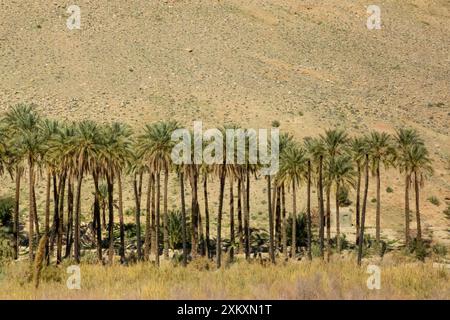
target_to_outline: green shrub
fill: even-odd
[[[444,245],[440,244],[435,244],[432,248],[433,253],[439,256],[444,257],[447,255],[447,249]]]
[[[392,189],[394,188],[388,187],[386,189],[387,194],[388,193],[393,193],[394,190]]]
[[[13,213],[15,202],[15,200],[11,197],[8,197],[4,198],[0,198],[0,227],[7,228],[12,228],[13,220]]]
[[[280,121],[276,120],[274,120],[273,122],[272,120],[271,126],[276,128],[280,127],[281,123],[280,125]]]
[[[427,199],[430,203],[431,203],[436,206],[439,206],[440,204],[440,202],[438,198],[434,196],[432,196]]]
[[[450,219],[450,204],[443,212],[446,218],[449,219]]]
[[[351,201],[349,198],[349,193],[348,189],[344,188],[340,188],[339,191],[338,198],[340,206],[346,207],[347,206],[351,205],[352,202]]]

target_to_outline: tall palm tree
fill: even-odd
[[[326,215],[327,237],[327,260],[329,260],[331,253],[331,189],[332,179],[331,168],[333,167],[336,157],[344,153],[346,149],[348,140],[348,135],[344,130],[338,129],[333,129],[331,130],[326,130],[324,135],[320,136],[325,146],[327,158],[326,165],[325,183],[326,197]]]
[[[386,169],[391,162],[392,164],[393,154],[392,139],[390,135],[384,132],[380,133],[373,130],[370,134],[369,142],[368,140],[371,156],[371,160],[372,174],[376,176],[376,240],[378,244],[380,242],[381,226],[381,179],[380,168],[382,163]]]
[[[280,155],[280,164],[277,179],[277,184],[280,185],[284,183],[292,186],[292,205],[293,203],[292,222],[291,247],[291,257],[295,259],[296,253],[296,232],[297,213],[296,190],[303,178],[307,169],[306,166],[307,163],[306,152],[303,148],[293,143],[286,147]]]
[[[42,136],[39,131],[40,117],[35,110],[35,105],[20,104],[15,106],[6,113],[5,120],[6,123],[10,128],[14,135],[14,142],[15,148],[19,149],[21,154],[23,154],[23,158],[27,161],[29,178],[29,253],[30,263],[34,258],[34,229],[36,226],[37,235],[39,238],[39,224],[37,220],[36,201],[34,194],[35,194],[35,188],[36,166],[39,160],[41,154],[42,140]]]
[[[367,145],[367,138],[365,138],[366,145],[364,149],[364,165],[365,179],[363,195],[363,201],[361,211],[361,216],[360,231],[358,239],[359,239],[358,246],[358,253],[357,262],[359,266],[361,265],[363,249],[364,240],[365,222],[367,202],[367,198],[369,185],[369,165],[370,167],[369,160],[370,162],[369,153],[369,148]]]
[[[135,214],[136,232],[137,248],[137,252],[138,260],[142,260],[143,257],[142,252],[141,227],[141,220],[140,222],[141,210],[142,187],[143,181],[143,175],[145,171],[145,164],[137,156],[135,148],[136,147],[134,144],[131,154],[132,159],[129,164],[129,171],[133,178],[132,182],[133,186],[133,190],[135,202]]]
[[[148,165],[149,171],[155,173],[156,183],[156,215],[155,217],[156,229],[154,233],[155,241],[155,248],[156,252],[155,259],[158,266],[159,264],[159,235],[160,191],[160,176],[162,171],[165,177],[164,182],[163,224],[164,257],[168,258],[169,252],[168,224],[167,209],[168,177],[171,167],[171,154],[174,143],[171,138],[172,132],[178,128],[178,123],[173,121],[168,122],[161,122],[146,126],[143,133],[138,138],[137,150],[140,157],[144,158]]]
[[[405,174],[405,206],[404,210],[405,218],[405,246],[408,247],[410,243],[410,214],[409,197],[412,171],[411,170],[411,164],[410,151],[413,146],[419,144],[423,144],[423,142],[419,136],[416,130],[407,128],[401,128],[396,131],[395,139],[397,152],[395,153],[396,159],[396,164],[400,172]]]
[[[355,210],[356,214],[355,219],[356,231],[355,229],[356,239],[356,245],[358,245],[358,241],[360,230],[360,215],[361,203],[360,205],[361,188],[362,168],[364,157],[364,152],[365,142],[361,137],[356,137],[351,139],[349,143],[350,145],[350,153],[352,161],[356,167],[356,173],[357,177],[356,182],[356,197]]]
[[[420,212],[420,186],[423,186],[425,179],[429,176],[433,174],[433,169],[431,165],[432,161],[426,148],[423,144],[415,144],[409,148],[408,153],[410,164],[411,173],[414,175],[415,201],[416,214],[417,230],[417,241],[421,242],[422,240],[421,217]]]
[[[73,155],[73,162],[76,163],[75,172],[77,184],[75,199],[75,217],[74,240],[74,258],[76,263],[80,263],[80,234],[81,212],[81,200],[82,184],[85,173],[91,172],[96,163],[98,156],[100,145],[100,139],[99,128],[95,122],[88,120],[84,120],[78,123],[77,123],[75,135],[70,139],[72,140],[68,148],[67,152]]]
[[[130,160],[131,154],[131,142],[130,137],[132,132],[128,126],[121,123],[116,122],[106,126],[103,133],[104,141],[100,150],[100,155],[101,161],[105,170],[107,181],[112,184],[116,178],[117,179],[119,204],[118,205],[119,218],[120,236],[120,245],[119,252],[121,263],[125,263],[125,251],[124,226],[122,184],[122,174],[123,168],[127,166]],[[109,231],[110,235],[110,251],[113,251],[113,222],[111,221],[113,217],[110,209],[110,227]],[[112,187],[110,186],[110,192],[112,195]],[[112,198],[111,200],[110,208],[112,205]]]
[[[341,189],[347,189],[354,186],[354,177],[355,173],[352,165],[350,155],[338,155],[334,160],[330,169],[332,181],[335,183],[336,193],[335,192],[336,220],[336,236],[338,252],[342,251],[341,250],[340,227],[340,215],[339,208],[340,210],[339,196]]]
[[[45,253],[47,263],[51,262],[50,261],[49,239],[50,233],[50,192],[52,180],[57,175],[57,171],[61,164],[59,162],[60,157],[54,157],[54,153],[52,151],[52,140],[55,139],[59,132],[59,125],[57,121],[47,119],[43,119],[41,126],[41,133],[43,136],[43,141],[45,141],[43,149],[43,161],[45,165],[47,173],[46,178],[46,190],[45,213],[45,222],[44,227],[46,236]],[[59,219],[57,219],[58,224],[56,228],[57,234],[62,236],[62,223],[59,223]],[[57,254],[57,263],[59,263],[62,259],[60,246],[58,247]],[[55,203],[56,208],[59,203]]]
[[[315,171],[318,200],[319,218],[319,246],[320,254],[323,259],[324,256],[324,228],[325,224],[323,196],[323,168],[324,158],[326,154],[326,149],[324,144],[322,140],[317,138],[305,138],[305,146],[312,162],[314,162],[317,166]]]

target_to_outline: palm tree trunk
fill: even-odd
[[[124,218],[123,211],[122,186],[121,173],[117,171],[118,187],[118,201],[119,209],[118,207],[119,216],[120,238],[120,246],[119,250],[120,260],[123,265],[126,262],[125,255],[125,241],[124,236],[125,238],[124,229]]]
[[[376,201],[377,199],[376,208],[376,241],[379,245],[380,240],[381,220],[380,212],[381,214],[381,198],[380,187],[381,183],[380,178],[380,167],[378,162],[376,169]]]
[[[163,210],[163,230],[164,252],[164,258],[167,259],[169,258],[169,241],[168,220],[167,204],[168,190],[168,177],[169,173],[168,168],[165,168],[164,175],[164,189]]]
[[[135,202],[135,208],[136,206],[135,213],[136,232],[137,246],[137,252],[138,260],[141,261],[142,259],[141,237],[141,227],[140,223],[141,205],[140,193],[139,189],[139,185],[141,185],[142,178],[142,174],[140,174],[139,179],[139,184],[137,180],[138,176],[135,172],[133,180],[133,187]]]
[[[312,261],[312,228],[311,223],[312,225],[311,216],[311,162],[312,161],[308,160],[307,182],[307,209],[306,207],[307,215],[307,251],[308,259]]]
[[[198,206],[198,179],[197,168],[191,167],[192,173],[190,177],[190,182],[192,191],[191,204],[191,255],[194,260],[197,257],[198,253],[198,210],[197,212]]]
[[[108,194],[108,210],[109,214],[108,235],[109,248],[108,253],[108,262],[111,266],[113,264],[114,254],[114,202],[113,198],[114,184],[113,179],[110,174],[106,174]]]
[[[57,178],[56,174],[52,174],[53,191],[53,195],[54,209],[53,220],[51,229],[51,233],[49,241],[49,256],[53,255],[55,239],[56,239],[59,225],[59,204],[58,206],[59,200],[58,189]]]
[[[357,176],[356,195],[356,218],[355,216],[356,224],[356,231],[355,235],[356,241],[356,246],[359,242],[358,241],[359,236],[360,222],[360,198],[361,178],[361,166],[358,162],[357,167]]]
[[[157,171],[156,176],[156,205],[155,226],[155,260],[156,266],[160,267],[159,266],[160,264],[159,253],[159,238],[160,218],[160,199],[161,195],[160,180],[160,173],[161,172]]]
[[[274,242],[274,227],[273,212],[271,194],[271,178],[270,174],[268,175],[267,176],[267,195],[268,199],[269,229],[269,253],[270,259],[273,264],[275,264]],[[276,189],[275,187],[274,194],[276,193]]]
[[[97,244],[97,258],[99,263],[102,263],[102,247],[101,230],[100,211],[99,190],[98,177],[98,173],[94,170],[93,174],[94,186],[95,190],[94,195],[94,220]],[[69,189],[70,187],[70,180],[69,182]],[[69,239],[68,236],[67,239]]]
[[[145,228],[144,243],[144,260],[148,261],[149,260],[150,252],[150,242],[154,240],[152,239],[151,238],[151,204],[152,186],[153,182],[152,181],[153,174],[149,173],[148,181],[147,194],[147,210],[145,218],[146,220]]]
[[[33,198],[33,188],[34,180],[33,176],[34,167],[31,161],[29,163],[29,218],[29,259],[31,264],[34,260],[34,219]]]
[[[206,254],[208,258],[211,258],[210,247],[210,229],[209,212],[208,197],[207,176],[205,176],[203,182],[204,197],[205,213],[205,222],[206,250]]]
[[[296,186],[294,181],[292,181],[293,195],[292,194],[293,200],[293,209],[291,237],[291,257],[294,259],[296,255],[296,222],[297,218],[296,211],[297,213],[296,198]]]
[[[244,201],[243,207],[244,211],[244,226],[245,248],[245,254],[246,260],[250,260],[250,228],[249,223],[250,225],[249,216],[249,199],[248,195],[249,191],[249,182],[245,180],[245,183],[242,183],[242,198]],[[248,180],[249,179],[249,175],[247,175],[246,179]]]
[[[45,211],[45,232],[46,238],[45,236],[46,241],[45,246],[45,256],[46,264],[49,265],[50,261],[49,239],[50,227],[50,200],[51,184],[51,180],[52,174],[51,176],[50,170],[47,171],[46,186],[46,190]]]
[[[282,234],[283,252],[283,256],[284,254],[286,260],[288,259],[287,240],[287,221],[285,192],[285,186],[283,182],[281,189],[282,195],[281,199],[282,203],[282,217],[283,221],[282,226]]]
[[[71,253],[71,249],[73,244],[73,209],[74,201],[73,190],[74,190],[72,177],[70,174],[68,178],[68,183],[67,204],[68,208],[66,234],[66,247],[65,258],[66,258],[70,257]],[[100,215],[98,218],[98,227],[97,225],[98,230],[101,228],[100,223]],[[101,251],[101,229],[100,231],[100,238],[97,236],[98,239],[100,239],[100,253]]]
[[[59,217],[58,219],[57,238],[57,264],[62,261],[62,247],[64,219],[63,220],[64,204],[65,187],[66,181],[66,177],[67,175],[65,171],[60,179],[59,186],[58,191],[59,189],[58,196],[59,197],[58,204],[58,211],[57,213]]]
[[[324,256],[324,221],[325,223],[324,216],[324,206],[323,199],[324,201],[323,192],[323,158],[321,155],[319,158],[319,169],[318,194],[319,200],[318,198],[319,216],[320,221],[319,224],[319,244],[320,254],[323,259]]]
[[[37,172],[35,171],[33,174],[32,194],[33,208],[33,212],[34,218],[33,218],[35,226],[35,235],[37,243],[38,244],[40,240],[40,230],[39,219],[37,214],[37,210],[36,197],[35,188]]]
[[[216,255],[216,262],[217,268],[221,268],[221,260],[222,246],[221,231],[223,203],[224,194],[225,178],[225,165],[223,165],[221,169],[220,178],[220,182],[219,203],[217,219],[217,234]]]
[[[276,191],[276,196],[275,217],[275,250],[277,250],[280,248],[281,240],[281,188],[277,186]]]
[[[420,212],[420,204],[419,206],[420,196],[419,191],[420,191],[419,187],[419,183],[417,175],[417,172],[414,172],[414,176],[415,194],[415,201],[416,211],[417,231],[417,241],[420,243],[422,240],[421,219]]]
[[[16,164],[15,173],[15,195],[14,218],[13,230],[14,244],[13,242],[14,250],[14,259],[17,260],[19,255],[19,242],[20,244],[19,237],[19,231],[20,227],[19,222],[19,214],[20,206],[19,208],[20,200],[20,183],[22,174],[22,170],[18,164]]]
[[[335,198],[336,204],[336,232],[337,250],[339,254],[341,252],[341,248],[340,229],[340,215],[339,208],[340,210],[339,203],[339,192],[340,186],[338,182],[336,185],[336,193]]]
[[[358,251],[358,258],[357,262],[359,266],[361,265],[363,249],[364,238],[365,218],[366,214],[367,200],[369,181],[369,159],[368,154],[366,154],[365,167],[365,184],[364,188],[363,201],[361,215],[361,221],[359,238]]]
[[[409,210],[410,212],[409,203],[409,196],[410,180],[410,176],[408,172],[407,172],[405,176],[405,247],[408,248],[410,243],[410,215]]]
[[[78,175],[77,190],[76,197],[75,205],[76,203],[75,215],[75,219],[74,240],[74,257],[77,264],[81,263],[80,262],[80,226],[81,204],[81,190],[83,177],[83,173],[80,169],[80,171]]]
[[[327,251],[327,261],[331,260],[330,259],[331,253],[331,202],[330,204],[331,198],[331,186],[329,185],[327,186],[326,187],[326,223]]]
[[[237,204],[238,232],[238,237],[239,241],[238,254],[239,252],[240,254],[244,247],[243,227],[242,220],[242,196],[241,191],[242,185],[242,181],[239,177],[238,180],[237,190],[238,198]]]
[[[183,254],[183,266],[187,266],[187,258],[188,254],[187,245],[187,236],[186,215],[185,195],[184,180],[184,175],[181,171],[179,176],[180,182],[180,188],[181,200],[182,222],[182,232]]]
[[[233,183],[233,179],[234,178],[230,177],[229,182],[229,192],[230,200],[229,198],[230,214],[230,245],[231,243],[229,254],[229,259],[230,263],[233,262],[234,258],[235,235],[235,230],[234,232],[235,227],[234,222],[234,196]]]
[[[198,236],[200,249],[200,253],[203,257],[205,255],[204,244],[204,243],[203,222],[201,212],[200,210],[198,201],[197,200],[196,209],[196,210],[198,218]]]

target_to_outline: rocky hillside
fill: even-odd
[[[315,0],[299,1],[277,0],[154,1],[90,0],[63,1],[55,0],[22,1],[0,0],[0,111],[22,101],[35,102],[44,114],[62,119],[76,119],[89,118],[104,121],[118,120],[127,122],[137,128],[150,121],[173,118],[191,127],[193,120],[201,120],[212,126],[225,122],[233,122],[254,128],[268,127],[272,120],[280,120],[282,129],[292,132],[297,138],[318,133],[330,126],[346,127],[350,132],[361,133],[371,129],[391,131],[400,126],[410,126],[418,129],[429,143],[435,162],[436,174],[427,184],[423,197],[425,222],[432,228],[439,227],[440,238],[447,238],[449,222],[444,217],[445,197],[450,197],[450,174],[446,167],[450,152],[450,2],[446,0],[382,0],[375,3],[381,7],[382,30],[368,30],[366,26],[368,1],[340,0]],[[402,182],[393,171],[382,187],[393,186],[394,194],[383,194],[385,223],[395,231],[401,228]],[[70,30],[66,27],[67,7],[76,3],[81,9],[81,30]],[[442,200],[438,208],[425,200],[432,195]]]

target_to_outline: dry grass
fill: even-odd
[[[217,271],[209,261],[201,260],[192,263],[186,268],[174,266],[166,261],[159,270],[146,262],[127,267],[116,265],[111,267],[89,264],[81,264],[81,290],[69,290],[66,286],[66,265],[59,268],[44,269],[41,286],[37,290],[29,279],[29,265],[24,261],[5,267],[0,276],[0,299],[450,299],[449,270],[433,268],[432,263],[395,263],[391,260],[380,263],[381,271],[381,290],[369,290],[366,285],[367,278],[366,267],[359,268],[355,265],[354,260],[338,259],[327,264],[318,259],[311,262],[279,262],[277,266],[265,266],[257,262],[249,263],[241,261]]]

